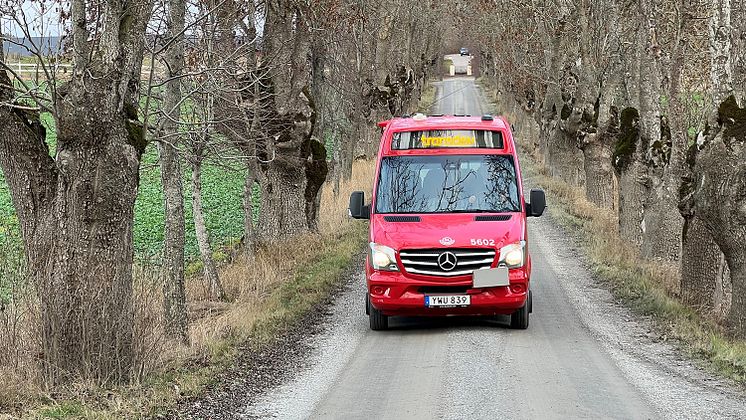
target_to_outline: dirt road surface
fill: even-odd
[[[364,309],[364,282],[362,266],[333,305],[325,332],[312,338],[310,356],[288,382],[261,395],[235,415],[247,418],[336,418],[340,419],[369,418],[401,419],[406,418],[483,419],[615,418],[619,419],[684,418],[709,419],[746,418],[746,401],[742,389],[712,377],[669,345],[660,341],[646,320],[640,320],[615,303],[608,292],[596,285],[585,265],[575,242],[548,216],[530,219],[530,247],[534,259],[532,283],[534,302],[530,328],[524,331],[507,329],[508,318],[496,322],[477,319],[392,319],[392,331],[370,332]],[[478,88],[470,78],[452,78],[441,83],[436,111],[448,114],[482,114],[487,107]]]

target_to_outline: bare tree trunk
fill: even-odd
[[[568,86],[567,79],[575,76],[569,74],[565,65],[569,59],[567,49],[572,37],[568,34],[573,6],[569,2],[558,1],[552,5],[558,8],[558,21],[553,31],[546,34],[552,40],[549,46],[548,67],[546,89],[541,108],[540,138],[539,143],[543,152],[543,160],[552,175],[574,185],[578,185],[576,176],[582,165],[578,158],[582,159],[582,153],[577,147],[575,139],[575,133],[569,131],[567,120],[572,112],[570,96],[575,95],[576,85]],[[571,88],[572,92],[566,90]]]
[[[680,85],[688,42],[687,36],[684,32],[689,25],[689,18],[695,11],[681,12],[682,17],[676,22],[678,28],[673,44],[672,59],[669,67],[668,78],[670,86],[666,93],[669,99],[667,118],[657,117],[658,140],[650,142],[649,156],[650,192],[645,204],[643,224],[644,229],[641,253],[644,258],[675,262],[680,261],[682,250],[682,235],[684,220],[679,212],[679,192],[685,165],[684,157],[687,146],[687,125],[684,119],[687,109],[682,102]],[[657,32],[656,22],[648,24],[654,29],[649,30],[651,39],[648,43],[649,54],[661,49],[656,43]],[[654,79],[662,76],[659,59],[654,59],[652,67],[649,71],[657,89],[660,83]],[[660,114],[659,95],[654,95],[654,108]],[[650,10],[648,20],[652,21],[658,17],[654,10]],[[642,104],[648,104],[650,100],[644,100]],[[691,7],[684,4],[685,9]]]
[[[649,15],[652,6],[641,0],[637,4],[637,11],[635,15],[639,24],[634,30],[634,59],[631,68],[630,84],[634,90],[632,94],[639,100],[638,108],[631,106],[624,109],[621,114],[619,135],[614,148],[613,162],[619,181],[619,226],[621,236],[639,249],[643,244],[644,224],[644,205],[647,199],[650,180],[647,163],[647,158],[651,140],[657,140],[660,136],[660,114],[657,102],[660,95],[660,79],[657,75],[655,26]]]
[[[161,172],[164,194],[164,213],[165,217],[164,246],[161,275],[164,297],[164,305],[167,335],[184,343],[188,343],[188,326],[184,280],[185,260],[184,254],[185,240],[185,226],[181,164],[177,151],[167,144],[159,144]]]
[[[644,209],[643,223],[644,229],[641,250],[642,258],[672,262],[677,262],[681,257],[681,250],[682,244],[681,233],[684,222],[677,210],[677,193],[678,185],[677,178],[668,175],[662,179],[654,179]],[[673,168],[666,168],[666,172],[673,171]]]
[[[718,270],[716,274],[715,289],[714,306],[713,310],[716,320],[721,323],[727,322],[731,309],[733,292],[732,287],[731,274],[724,255],[720,252],[717,266]]]
[[[687,128],[677,115],[683,115],[687,111],[680,106],[678,97],[681,93],[670,94],[678,98],[671,100],[671,106],[669,110],[675,122],[670,128],[670,133],[655,144],[650,152],[654,157],[649,167],[649,194],[644,205],[643,222],[643,234],[641,252],[643,258],[675,262],[681,259],[682,235],[684,221],[678,210],[681,179],[684,173],[683,149],[686,148],[687,136]]]
[[[305,212],[306,208],[305,191],[305,172],[303,167],[291,167],[280,168],[277,164],[269,166],[265,173],[266,180],[262,190],[262,197],[259,224],[262,228],[257,231],[257,237],[264,242],[301,233],[308,230],[308,224]]]
[[[732,288],[732,299],[728,322],[735,333],[746,338],[746,245],[746,205],[746,162],[743,158],[746,154],[746,106],[739,105],[739,98],[744,101],[744,80],[733,81],[731,15],[735,11],[737,21],[744,18],[744,10],[732,10],[730,0],[714,1],[710,32],[711,63],[710,70],[715,110],[697,152],[692,181],[687,187],[693,190],[693,208],[696,216],[700,218],[724,254],[730,271]]]
[[[318,231],[318,220],[321,198],[320,190],[326,179],[328,172],[328,167],[326,159],[326,150],[321,142],[315,139],[312,139],[306,143],[308,149],[304,153],[308,158],[305,165],[306,173],[306,189],[304,195],[306,202],[305,212],[309,229],[313,231]]]
[[[269,161],[263,164],[262,199],[259,223],[262,228],[258,233],[261,240],[272,240],[307,231],[311,227],[308,220],[316,217],[313,204],[309,208],[308,203],[315,203],[319,188],[326,176],[326,171],[317,171],[312,179],[308,178],[309,159],[312,163],[324,148],[321,143],[311,138],[316,120],[316,108],[310,93],[309,37],[307,23],[300,12],[281,0],[267,3],[267,20],[265,31],[267,54],[279,63],[289,63],[287,71],[279,71],[272,74],[271,84],[274,92],[270,131],[272,141],[267,142],[264,152]],[[307,210],[311,210],[313,214],[307,214]]]
[[[583,162],[585,174],[585,186],[586,196],[589,201],[602,208],[612,209],[616,207],[614,189],[615,188],[613,168],[611,162],[612,151],[608,139],[614,136],[606,133],[598,134],[593,135],[600,138],[589,138],[582,148],[584,158]]]
[[[256,230],[254,224],[254,205],[254,188],[258,185],[258,181],[256,177],[256,165],[250,164],[247,167],[245,176],[243,192],[244,227],[244,234],[243,245],[246,252],[250,254],[253,253],[256,241]]]
[[[641,143],[639,136],[639,114],[636,108],[626,108],[621,112],[620,121],[620,128],[612,161],[619,180],[619,201],[618,205],[619,221],[619,231],[622,238],[639,247],[642,242],[642,233],[641,226],[643,213],[642,204],[646,196],[645,191],[646,173],[645,168],[638,158],[645,148]]]
[[[212,251],[210,243],[209,234],[206,226],[202,202],[201,170],[202,166],[202,156],[196,156],[192,163],[192,206],[196,237],[198,246],[204,269],[204,276],[208,286],[208,290],[210,299],[225,300],[225,293],[219,278],[217,267],[212,257]]]
[[[567,20],[567,24],[563,22],[559,24],[558,39],[555,46],[557,50],[556,65],[565,64],[557,67],[557,73],[552,75],[558,86],[553,88],[553,95],[552,112],[556,122],[548,136],[548,165],[552,176],[556,177],[574,186],[584,186],[583,157],[576,137],[580,129],[581,122],[587,102],[598,97],[595,84],[591,79],[590,70],[584,68],[580,69],[575,66],[569,66],[568,62],[575,62],[577,51],[574,45],[574,38],[567,33],[574,29],[570,23],[571,19],[577,19],[576,15],[582,17],[584,8],[582,4],[571,4],[567,2],[558,2],[565,11],[560,19]]]
[[[602,208],[614,208],[615,189],[612,161],[612,146],[619,130],[618,89],[618,79],[617,60],[612,58],[607,68],[602,71],[595,61],[597,55],[605,55],[616,46],[607,41],[602,44],[600,40],[594,39],[594,34],[598,27],[602,26],[613,31],[618,28],[615,7],[606,4],[604,16],[593,12],[595,6],[588,0],[584,0],[579,3],[579,48],[580,54],[578,100],[573,106],[572,114],[568,119],[575,133],[577,143],[583,154],[582,159],[584,173],[586,197],[593,203]]]
[[[721,281],[723,269],[726,264],[722,253],[704,224],[699,218],[693,217],[685,225],[683,240],[684,245],[681,262],[681,296],[684,301],[694,307],[699,309],[704,313],[709,313],[715,306],[716,292],[719,280]]]
[[[682,229],[682,243],[680,267],[681,278],[680,295],[685,302],[705,313],[712,313],[719,322],[725,321],[730,310],[731,291],[730,275],[725,257],[701,218],[697,216],[694,206],[694,165],[696,161],[696,143],[689,148],[687,144],[686,126],[683,120],[685,111],[679,90],[682,76],[685,53],[688,47],[688,35],[682,31],[688,27],[689,18],[692,14],[690,10],[684,10],[682,14],[680,47],[674,54],[671,74],[670,113],[670,121],[672,129],[672,161],[681,160],[681,177],[679,181],[679,209],[684,221]],[[684,150],[689,149],[686,157]]]
[[[560,179],[571,185],[578,186],[583,186],[585,182],[583,170],[583,153],[578,147],[574,132],[574,130],[567,127],[569,122],[560,116],[555,129],[549,138],[548,150],[549,164],[551,175]]]
[[[540,124],[539,148],[542,153],[541,159],[543,163],[551,168],[550,150],[551,148],[550,140],[557,125],[560,117],[557,105],[561,100],[559,69],[560,67],[560,60],[561,34],[564,29],[564,20],[561,20],[557,33],[553,34],[550,52],[548,59],[549,63],[549,69],[548,73],[550,78],[540,109],[541,120]]]
[[[177,148],[180,142],[178,122],[180,118],[181,84],[181,76],[184,66],[184,45],[182,32],[185,22],[185,0],[170,0],[169,7],[168,39],[173,41],[165,53],[167,76],[163,105],[164,120],[161,131],[169,137],[159,144],[161,175],[164,193],[165,224],[163,262],[161,275],[164,295],[164,305],[167,336],[188,344],[188,323],[186,305],[184,271],[185,223],[183,189],[183,176],[180,158]]]
[[[712,312],[718,321],[722,322],[727,319],[731,304],[732,294],[730,275],[725,258],[719,246],[713,238],[712,234],[703,221],[696,214],[694,206],[695,196],[693,166],[696,162],[693,156],[686,160],[690,163],[680,185],[680,212],[685,222],[682,231],[682,252],[680,266],[681,279],[680,288],[680,295],[685,302],[705,313]],[[690,149],[690,154],[697,151]]]
[[[74,68],[71,80],[52,89],[57,131],[57,156],[50,157],[38,113],[13,108],[12,84],[5,71],[0,71],[0,161],[19,219],[29,265],[29,276],[40,298],[42,352],[40,356],[44,378],[51,384],[88,380],[100,383],[123,383],[129,381],[133,359],[132,263],[133,259],[132,233],[134,204],[138,186],[140,160],[146,144],[136,108],[138,79],[142,57],[144,28],[150,13],[147,4],[124,2],[102,4],[103,31],[96,55],[87,55],[85,49],[74,51]],[[86,5],[75,2],[70,21],[85,22]],[[87,27],[75,24],[73,28],[73,46],[88,38]]]
[[[597,117],[596,121],[590,121],[586,118],[585,127],[581,128],[582,133],[579,137],[578,142],[583,154],[583,164],[586,196],[589,201],[602,208],[612,209],[616,207],[615,198],[615,190],[614,169],[612,163],[612,145],[616,139],[619,131],[619,112],[616,106],[611,105],[609,96],[615,95],[614,89],[605,88],[597,100],[599,111],[595,113]],[[594,102],[585,102],[588,107],[583,111],[587,114],[594,115]]]
[[[746,80],[746,35],[746,4],[746,0],[732,0],[735,18],[731,20],[732,29],[731,34],[731,61],[732,75],[734,82],[734,86],[741,86],[741,95],[746,94],[742,85]]]
[[[394,25],[394,19],[391,15],[391,11],[388,11],[379,24],[379,28],[374,46],[375,50],[375,55],[374,68],[376,72],[373,79],[380,84],[387,75],[389,69],[387,60],[390,55],[390,45],[391,31]]]
[[[743,205],[746,200],[746,162],[743,158],[746,153],[746,135],[742,132],[738,135],[734,126],[746,123],[746,108],[740,108],[740,120],[733,120],[734,114],[728,114],[728,111],[738,109],[732,96],[720,106],[720,121],[733,121],[733,123],[727,122],[720,128],[711,128],[719,131],[713,139],[706,142],[698,153],[695,168],[695,214],[701,219],[724,254],[731,274],[732,294],[731,309],[728,318],[729,324],[739,336],[746,336],[746,246],[746,209]]]
[[[665,255],[666,259],[675,260],[679,258],[677,254],[681,223],[674,223],[680,220],[677,209],[677,188],[673,185],[673,191],[664,183],[662,174],[668,162],[664,150],[667,139],[663,138],[660,103],[661,91],[660,47],[658,43],[658,23],[659,5],[658,1],[640,0],[638,4],[641,21],[642,43],[640,74],[640,142],[645,146],[636,157],[645,168],[645,173],[647,194],[640,203],[642,207],[642,234],[641,251],[644,258],[654,258]],[[656,152],[660,153],[658,159],[652,154]],[[672,224],[671,229],[666,229]]]
[[[245,156],[245,173],[242,197],[244,235],[241,242],[245,252],[249,256],[253,253],[256,242],[254,190],[260,185],[259,170],[257,163],[258,154],[257,139],[265,135],[262,120],[264,109],[269,107],[269,94],[263,91],[265,80],[258,80],[268,68],[258,68],[254,44],[250,44],[241,63],[233,63],[228,67],[231,71],[221,72],[216,84],[223,87],[216,96],[212,91],[206,95],[205,108],[210,116],[206,121],[218,121],[212,126],[209,122],[204,129],[203,140],[211,140],[210,132],[212,128],[227,138],[229,143]],[[237,11],[238,3],[227,3],[217,7],[218,3],[212,1],[207,4],[207,9],[218,8],[206,26],[216,35],[207,39],[205,43],[205,58],[208,68],[224,65],[223,61],[224,57],[236,54],[235,26],[242,27],[245,38],[255,41],[256,33],[254,22],[256,15],[255,4],[251,2],[240,5],[242,12]],[[193,155],[200,157],[207,145],[205,141],[196,146]],[[245,23],[241,18],[242,14],[248,17],[249,23]]]
[[[130,143],[127,128],[119,121],[118,134],[111,134],[117,121],[113,118],[106,118],[99,108],[92,111],[100,124],[111,124],[106,130],[90,137],[90,141],[100,142],[101,146],[89,148],[75,147],[80,138],[78,128],[64,123],[58,125],[58,165],[61,175],[58,179],[55,212],[60,233],[47,232],[55,241],[53,261],[43,263],[47,268],[41,279],[42,300],[49,299],[44,314],[43,341],[48,363],[46,367],[48,377],[53,378],[64,372],[98,379],[103,382],[127,382],[132,361],[132,268],[133,256],[132,233],[134,206],[138,184],[139,152],[133,147],[122,146]],[[93,95],[106,95],[107,89],[97,90],[87,83],[85,88]],[[68,121],[79,120],[68,113]]]
[[[132,236],[134,202],[137,191],[139,160],[143,149],[132,144],[144,144],[132,138],[125,117],[114,110],[106,81],[88,81],[83,89],[77,85],[68,95],[71,105],[62,107],[58,127],[58,161],[52,160],[44,140],[44,132],[37,114],[11,109],[5,106],[0,107],[0,160],[21,225],[31,278],[36,287],[41,303],[43,370],[45,379],[53,384],[84,378],[102,382],[128,382],[133,359],[132,262],[133,257]],[[98,124],[84,134],[80,134],[78,121],[94,121]],[[6,103],[12,93],[2,88],[0,102]],[[9,80],[3,71],[0,75],[0,85],[9,86]],[[84,103],[92,108],[74,105]]]

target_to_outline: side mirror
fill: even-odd
[[[350,198],[348,211],[350,216],[355,219],[370,219],[370,205],[364,205],[365,197],[364,192],[360,191],[356,191],[351,194]]]
[[[527,216],[532,217],[541,217],[546,207],[546,200],[544,191],[540,189],[532,189],[530,192],[530,202],[526,206]]]

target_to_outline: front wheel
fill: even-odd
[[[369,319],[370,329],[377,331],[384,330],[388,329],[388,317],[371,305],[368,300],[367,305]]]
[[[512,314],[511,313],[511,318],[510,327],[513,329],[527,329],[529,325],[529,315],[532,309],[532,298],[530,290],[529,292],[528,299],[522,308]]]

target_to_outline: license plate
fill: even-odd
[[[470,300],[471,296],[467,295],[438,295],[436,296],[425,296],[425,306],[428,307],[450,308],[457,307],[465,307],[470,305]]]

